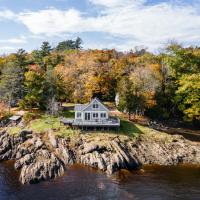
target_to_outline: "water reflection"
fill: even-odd
[[[200,168],[196,167],[145,167],[144,170],[130,172],[126,170],[123,170],[109,177],[107,177],[104,173],[91,168],[78,165],[71,166],[64,176],[47,182],[43,182],[36,185],[21,185],[19,181],[19,173],[13,169],[13,162],[7,162],[5,163],[0,163],[0,200],[43,200],[45,199],[50,200],[57,200],[62,199],[71,200],[90,200],[109,199],[114,200],[123,199],[127,200],[132,199],[138,200],[143,199],[153,200],[158,199],[166,200],[171,199],[200,199],[200,192],[199,188],[200,182]]]

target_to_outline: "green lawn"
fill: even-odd
[[[54,117],[49,115],[43,114],[41,114],[39,118],[30,122],[28,126],[26,128],[30,129],[36,132],[45,132],[49,130],[50,129],[58,129],[65,128],[66,130],[66,126],[62,126],[64,125],[60,124],[60,120],[59,117]],[[62,116],[68,118],[74,118],[74,111],[72,110],[68,110],[70,111],[64,111],[60,114],[60,118]]]
[[[82,133],[88,133],[92,132],[94,134],[106,133],[107,134],[126,135],[132,137],[136,137],[140,135],[141,134],[147,133],[151,131],[149,128],[133,123],[125,119],[121,119],[121,125],[119,130],[109,130],[111,131],[106,130],[102,131],[103,130],[95,131],[86,131],[74,130],[60,123],[60,119],[58,118],[61,117],[72,118],[76,117],[73,115],[75,115],[74,110],[68,110],[61,113],[60,112],[60,116],[58,117],[55,117],[42,113],[36,116],[37,118],[28,123],[28,125],[22,129],[26,129],[31,130],[36,133],[44,133],[50,131],[48,130],[53,130],[53,131],[56,135],[60,135],[65,137],[75,135]],[[10,127],[9,130],[10,134],[16,134],[20,132],[21,128],[15,127]]]
[[[57,117],[53,117],[48,115],[44,115],[39,119],[37,119],[31,122],[29,126],[27,128],[34,131],[35,132],[39,133],[43,133],[49,131],[49,130],[53,130],[54,134],[57,135],[63,136],[65,137],[70,136],[75,134],[79,134],[79,131],[75,130],[73,130],[64,125],[60,123],[60,119]]]
[[[99,135],[97,134],[103,135],[105,134],[106,136],[110,135],[115,136],[113,135],[123,136],[136,137],[142,134],[144,134],[151,131],[150,130],[150,129],[137,124],[135,124],[129,121],[125,120],[121,120],[121,125],[119,129],[120,130],[113,129],[115,128],[108,130],[107,129],[103,130],[99,129],[95,130],[88,130],[82,131],[82,133],[86,134],[95,135],[93,136]]]
[[[44,132],[49,130],[50,129],[56,129],[60,127],[60,125],[59,118],[55,117],[52,117],[48,115],[43,115],[38,119],[34,120],[30,122],[28,126],[26,128],[33,130],[35,132]]]
[[[143,127],[139,125],[135,124],[132,122],[125,120],[121,120],[120,124],[121,122],[120,131],[118,131],[122,134],[127,135],[132,137],[136,137],[141,134],[145,133],[145,131],[144,127]]]
[[[44,114],[42,115],[41,113],[40,118],[31,121],[28,125],[23,128],[25,130],[32,130],[33,132],[41,134],[50,131],[48,130],[53,130],[54,134],[57,135],[66,137],[74,135],[77,135],[81,132],[78,130],[74,130],[67,127],[62,124],[60,124],[60,121],[58,117],[54,117]],[[22,131],[22,128],[18,127],[10,127],[8,130],[11,135],[14,135]]]

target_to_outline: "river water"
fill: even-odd
[[[13,169],[13,162],[7,162],[5,163],[0,163],[0,200],[102,200],[127,200],[131,199],[138,200],[182,200],[193,200],[197,199],[200,200],[200,168],[196,167],[147,167],[142,171],[137,171],[129,172],[124,170],[110,177],[108,177],[102,172],[86,167],[78,165],[71,166],[66,172],[65,175],[56,179],[34,185],[23,185],[18,181],[19,177],[19,173]]]

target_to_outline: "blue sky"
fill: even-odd
[[[150,50],[155,51],[163,47],[168,41],[175,40],[185,45],[200,45],[200,14],[199,10],[200,0],[177,0],[173,1],[155,0],[0,0],[0,54],[14,52],[21,47],[29,51],[39,48],[42,42],[47,40],[54,46],[60,41],[71,39],[75,39],[78,35],[84,40],[84,48],[115,48],[119,50],[126,51],[132,49],[136,46],[148,47]]]

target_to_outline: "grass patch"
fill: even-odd
[[[8,133],[11,135],[16,135],[21,131],[23,130],[19,127],[9,127],[8,129]]]
[[[144,133],[140,126],[138,125],[137,125],[129,121],[123,120],[121,120],[120,133],[133,137],[137,137],[139,135]]]
[[[35,112],[27,112],[23,117],[25,124],[27,124],[33,120],[38,119],[36,118],[41,118],[39,117],[43,114],[38,111],[33,111]]]
[[[60,123],[59,118],[50,116],[48,115],[44,115],[40,116],[40,118],[35,120],[31,122],[30,123],[26,128],[30,129],[35,132],[45,132],[49,130],[50,129],[56,129],[60,127]]]
[[[119,135],[123,136],[136,137],[142,134],[145,134],[148,129],[146,131],[146,128],[140,125],[134,123],[127,120],[122,120],[120,121],[121,125],[119,129],[120,130],[115,130],[114,128],[109,130],[104,130],[98,129],[93,131],[89,130],[85,131],[81,131],[85,134],[90,134],[96,136],[100,134],[100,135],[104,135],[104,133],[107,137],[108,135],[113,136],[117,136],[115,135],[121,136]]]
[[[110,129],[110,131],[100,129],[96,131],[91,130],[93,131],[87,130],[88,131],[75,130],[60,123],[60,121],[59,117],[57,117],[51,116],[41,112],[37,111],[38,112],[31,113],[27,113],[25,117],[24,118],[28,117],[27,118],[27,124],[23,129],[26,129],[31,130],[36,133],[44,133],[49,131],[52,130],[54,134],[60,136],[64,137],[79,136],[81,133],[86,134],[101,135],[105,134],[114,136],[116,135],[127,136],[135,138],[142,134],[150,134],[152,133],[152,129],[136,124],[132,122],[127,119],[120,117],[121,119],[121,125],[119,129],[120,130]],[[60,113],[60,117],[71,118],[75,118],[75,114],[74,110],[65,110]],[[11,133],[10,134],[14,135],[18,133],[22,130],[21,128],[17,127],[11,127],[9,131]]]
[[[58,117],[54,117],[47,115],[41,115],[40,118],[33,121],[25,128],[32,130],[33,132],[40,133],[48,132],[49,130],[53,130],[53,132],[54,134],[59,136],[66,137],[78,135],[80,134],[80,131],[78,130],[74,130],[60,123],[60,119]]]

